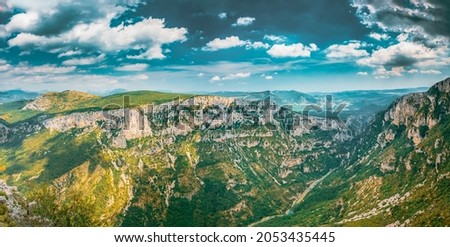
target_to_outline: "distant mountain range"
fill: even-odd
[[[26,100],[32,100],[36,98],[40,94],[32,92],[27,92],[20,90],[10,90],[8,91],[0,91],[0,104],[5,103],[17,101]]]

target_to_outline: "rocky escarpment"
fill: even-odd
[[[0,180],[0,226],[20,226],[24,225],[29,226],[40,225],[42,226],[48,224],[48,221],[38,217],[32,215],[32,210],[34,203],[29,203],[21,196],[16,187],[12,187],[7,185],[4,181]]]
[[[311,192],[311,196],[305,199],[303,206],[296,209],[290,215],[263,223],[263,226],[305,225],[352,226],[450,226],[449,204],[450,164],[450,102],[450,78],[436,84],[426,92],[406,95],[395,101],[386,111],[379,113],[364,132],[350,143],[354,147],[345,158],[343,164],[327,179],[322,182],[317,190]]]
[[[424,135],[424,131],[430,129],[436,125],[442,118],[450,113],[450,78],[448,78],[436,84],[429,91],[422,93],[415,93],[404,96],[395,101],[389,110],[385,114],[384,119],[387,123],[388,121],[397,126],[407,126],[408,136],[417,146],[423,139]]]
[[[249,102],[244,100],[213,96],[198,96],[182,101],[173,101],[158,105],[150,105],[133,108],[103,111],[74,113],[51,118],[42,122],[43,127],[52,131],[65,132],[71,129],[78,128],[92,129],[99,128],[111,138],[113,146],[125,148],[126,142],[133,139],[152,136],[184,136],[195,130],[217,129],[222,128],[230,129],[242,127],[256,127],[260,125],[270,124],[287,129],[294,136],[301,136],[306,133],[310,133],[312,129],[320,127],[337,130],[342,127],[335,123],[329,124],[324,118],[305,117],[274,105],[263,101]]]

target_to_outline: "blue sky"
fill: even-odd
[[[199,91],[252,91],[293,89],[306,92],[417,87],[430,85],[450,75],[450,63],[449,50],[450,26],[449,22],[450,2],[433,0],[303,0],[223,0],[219,1],[201,0],[129,0],[78,1],[68,0],[27,1],[23,0],[0,0],[0,90],[21,88],[36,91],[59,91],[68,89],[99,92],[121,88],[129,90],[145,89],[184,92]]]

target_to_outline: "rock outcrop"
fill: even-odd
[[[404,96],[395,101],[388,111],[385,114],[384,119],[387,123],[388,121],[397,126],[404,126],[408,128],[408,137],[417,145],[421,142],[424,136],[424,130],[430,129],[439,123],[442,118],[450,113],[450,101],[449,103],[450,95],[449,96],[450,88],[450,78],[447,79],[440,82],[431,87],[429,91],[422,93],[415,93]]]
[[[54,131],[65,132],[75,128],[89,129],[98,128],[107,133],[115,147],[126,148],[126,141],[151,136],[184,136],[195,130],[226,128],[230,129],[236,126],[256,126],[267,124],[287,128],[292,136],[301,136],[305,133],[310,133],[314,126],[323,126],[324,128],[339,129],[339,125],[335,124],[327,125],[326,120],[322,118],[308,117],[292,114],[284,119],[285,110],[273,105],[266,105],[260,102],[253,103],[237,99],[214,96],[198,96],[182,101],[174,101],[157,105],[150,105],[133,108],[103,111],[74,113],[47,119],[41,123],[45,128]]]

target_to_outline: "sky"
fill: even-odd
[[[0,90],[17,89],[32,91],[53,91],[72,90],[104,92],[116,89],[185,92],[289,90],[308,92],[324,92],[369,89],[384,89],[429,86],[449,76],[450,1],[444,0],[224,0],[217,1],[205,0],[97,0],[51,0],[41,1],[19,0],[0,0]]]

